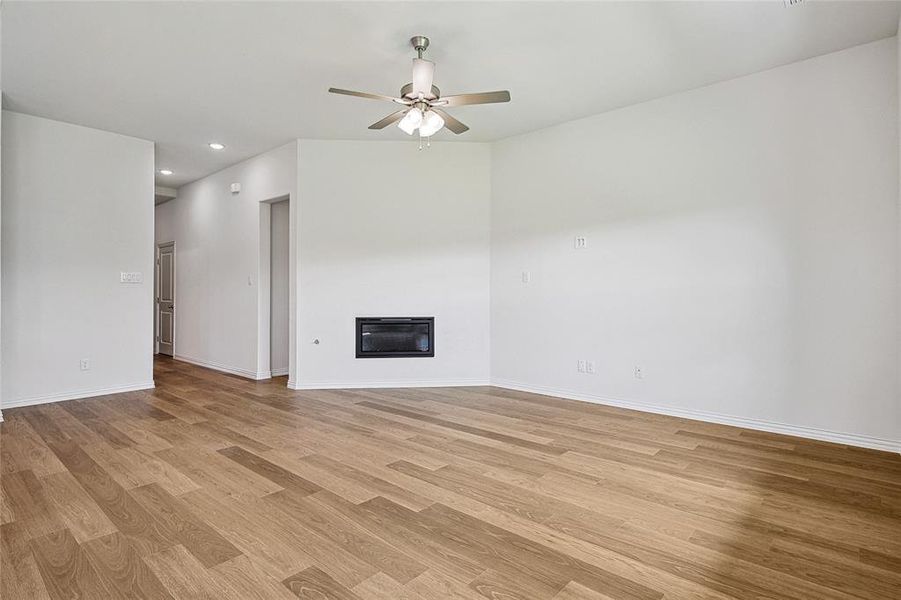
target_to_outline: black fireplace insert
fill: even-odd
[[[423,357],[434,357],[434,317],[356,317],[356,358]]]

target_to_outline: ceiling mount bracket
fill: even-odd
[[[411,38],[410,42],[413,47],[417,52],[420,59],[423,54],[429,45],[429,40],[426,36],[418,35]]]

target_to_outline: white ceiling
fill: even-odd
[[[443,130],[437,138],[478,141],[497,139],[895,35],[900,11],[898,2],[828,2],[812,0],[787,9],[782,2],[494,2],[150,3],[37,3],[5,0],[2,5],[2,57],[4,106],[10,109],[157,141],[157,167],[175,170],[174,176],[157,176],[157,184],[176,187],[295,138],[383,140],[407,138],[395,127],[371,132],[366,126],[396,109],[392,104],[327,94],[326,88],[334,86],[394,95],[410,78],[410,36],[421,33],[432,38],[428,58],[437,61],[436,82],[444,94],[510,89],[511,104],[461,107],[450,111],[473,129],[459,137]],[[205,145],[214,139],[229,146],[222,152],[212,152]]]

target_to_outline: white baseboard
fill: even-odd
[[[286,366],[285,368],[276,369],[272,369],[271,372],[271,376],[273,377],[284,376],[289,375],[289,370]]]
[[[218,371],[239,376],[253,380],[262,380],[270,378],[270,373],[239,368],[186,356],[182,355],[174,355],[173,358],[179,361],[188,363]]]
[[[815,428],[720,414],[716,413],[664,406],[647,403],[610,398],[586,393],[563,390],[502,379],[492,379],[491,385],[503,388],[628,409],[651,413],[684,418],[692,420],[714,423],[829,442],[892,452],[901,452],[901,441],[891,440],[882,438],[837,432]]]
[[[149,389],[153,389],[155,385],[153,381],[148,381],[122,386],[118,386],[56,393],[42,396],[38,396],[3,402],[3,408],[8,409],[27,406],[63,401],[122,393]]]
[[[398,381],[386,381],[382,380],[374,381],[351,382],[345,381],[288,382],[288,388],[298,390],[333,389],[367,389],[390,388],[414,388],[488,386],[490,381],[482,379],[463,379],[461,380],[422,380],[412,381],[408,380]]]

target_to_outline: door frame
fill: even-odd
[[[172,246],[173,263],[172,268],[172,294],[174,303],[177,307],[176,295],[177,291],[176,285],[177,279],[177,258],[176,241],[171,241],[156,243],[155,248],[154,275],[154,300],[153,304],[154,314],[154,354],[160,354],[160,326],[159,311],[161,282],[160,271],[160,264],[161,248],[165,246]],[[172,318],[172,356],[175,356],[175,328],[177,318],[176,311],[173,311]]]
[[[255,379],[268,379],[272,377],[271,364],[271,206],[282,201],[288,201],[289,239],[289,280],[288,353],[289,359],[287,387],[293,389],[297,351],[296,330],[296,258],[297,230],[295,223],[297,216],[293,194],[283,194],[259,201],[259,252],[257,330],[257,373]]]

